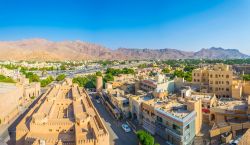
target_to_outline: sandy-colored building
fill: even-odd
[[[133,95],[129,98],[130,104],[130,110],[132,119],[137,120],[141,125],[142,121],[142,112],[141,107],[142,109],[142,103],[146,101],[150,100],[154,98],[153,95],[149,94],[145,93],[147,92],[140,91],[138,91],[142,93],[137,95]]]
[[[169,144],[182,145],[191,144],[193,141],[195,136],[200,132],[202,123],[202,115],[201,100],[186,100],[170,99],[160,100],[156,99],[152,99],[147,101],[142,102],[142,108],[143,128],[152,134],[157,134],[166,140]]]
[[[195,69],[192,72],[192,82],[200,85],[201,88],[206,88],[207,90],[207,92],[214,93],[218,98],[223,97],[232,97],[232,85],[233,73],[232,69],[229,65],[221,64],[217,64],[215,65],[210,67],[206,67]]]
[[[249,95],[250,97],[250,81],[234,80],[233,79],[232,88],[232,97],[235,99],[239,100],[248,98]]]
[[[10,83],[0,83],[0,126],[8,123],[15,117],[18,115],[19,111],[18,107],[21,102],[20,102],[23,96],[22,95],[22,89],[18,87],[14,84]]]
[[[201,100],[201,102],[202,106],[201,104],[202,109],[198,111],[202,111],[202,121],[205,123],[209,123],[210,117],[210,108],[211,108],[217,105],[217,100],[215,95],[210,93],[204,93],[192,92],[189,96],[185,96],[185,99],[190,100]]]
[[[102,121],[98,113],[92,103],[87,93],[84,89],[79,88],[77,84],[72,84],[72,80],[67,79],[63,83],[55,85],[44,94],[37,103],[26,115],[20,122],[17,126],[16,131],[16,144],[19,145],[86,145],[109,145],[109,134]]]
[[[235,122],[240,121],[240,122],[249,120],[248,119],[248,115],[247,112],[248,108],[248,104],[246,101],[236,100],[228,100],[224,99],[218,101],[217,106],[210,108],[210,122],[213,123],[230,122]]]

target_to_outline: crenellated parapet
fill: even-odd
[[[21,123],[17,129],[17,137],[16,137],[18,145],[30,145],[39,143],[43,142],[49,145],[109,145],[109,136],[108,132],[103,123],[99,115],[91,101],[87,92],[76,84],[72,84],[71,80],[67,79],[66,81],[55,85],[44,94],[35,106],[24,118],[25,118]]]

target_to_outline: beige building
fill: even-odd
[[[221,64],[217,64],[211,67],[205,67],[197,69],[194,69],[192,72],[192,82],[198,84],[200,84],[201,89],[205,90],[204,89],[204,88],[208,91],[206,92],[214,93],[218,98],[223,97],[232,97],[232,83],[233,73],[232,69],[229,65]]]
[[[201,100],[188,100],[168,99],[162,100],[154,99],[150,99],[150,100],[142,102],[142,120],[143,128],[152,134],[157,134],[166,140],[168,144],[182,145],[191,144],[193,141],[195,136],[200,132],[202,123],[202,115]]]
[[[210,93],[204,93],[192,92],[189,96],[185,96],[185,99],[190,100],[201,100],[201,107],[203,108],[198,111],[202,111],[202,121],[205,123],[209,123],[210,117],[210,108],[217,106],[217,100],[215,95]]]
[[[239,100],[248,98],[249,95],[250,97],[250,83],[249,81],[235,80],[234,80],[232,84],[232,97],[235,99]]]
[[[125,94],[124,90],[119,89],[117,88],[118,89],[107,90],[107,97],[110,99],[111,103],[115,106],[115,110],[116,108],[121,114],[124,118],[129,117],[129,111],[130,113],[129,104],[129,98],[131,94]]]
[[[42,96],[38,102],[26,115],[20,122],[17,126],[16,131],[16,144],[19,145],[109,145],[109,134],[102,121],[98,113],[94,107],[86,91],[81,89],[76,84],[72,84],[71,80],[67,79],[66,81],[61,84],[57,84],[50,89]]]
[[[19,111],[19,109],[18,108],[21,102],[23,96],[22,95],[22,89],[18,87],[14,84],[8,83],[0,83],[0,126],[8,123],[15,117],[18,115]]]
[[[248,108],[248,104],[246,101],[234,100],[219,100],[216,107],[210,108],[210,122],[213,123],[230,122],[239,122],[237,121],[243,122],[248,120],[248,114],[247,112]]]
[[[153,92],[154,96],[158,98],[163,98],[167,96],[168,92],[168,85],[167,80],[165,76],[161,74],[157,74],[155,78],[153,79],[149,79],[143,80],[140,82],[140,86],[139,88],[144,91],[149,92]]]

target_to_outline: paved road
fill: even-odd
[[[98,111],[106,126],[110,134],[110,144],[113,145],[136,145],[138,144],[136,135],[133,131],[129,133],[125,133],[121,126],[123,122],[118,121],[117,122],[100,102],[100,104],[96,103],[95,99],[92,99],[92,101],[94,105]],[[94,98],[93,96],[92,98]]]
[[[102,67],[104,66],[98,67],[94,67],[78,70],[61,70],[47,71],[48,75],[57,76],[59,74],[63,73],[67,75],[67,77],[73,78],[74,77],[76,76],[74,75],[83,74],[89,74],[94,73],[98,71],[103,71],[108,70],[106,69],[110,67],[115,68],[119,68],[119,69],[127,67],[128,68],[137,66],[144,63],[149,63],[147,62],[141,62],[139,63],[123,64],[122,65],[120,64],[108,66]],[[30,72],[37,73],[41,71],[39,71],[32,71]]]

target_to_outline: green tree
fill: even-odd
[[[173,74],[174,77],[179,77],[183,78],[188,81],[192,81],[192,73],[190,72],[184,72],[180,70],[175,70]]]
[[[154,137],[147,132],[143,130],[140,130],[136,132],[137,137],[141,145],[158,145],[158,143],[155,143]]]
[[[39,82],[40,80],[39,76],[38,75],[31,72],[27,72],[29,73],[25,73],[26,78],[30,79],[29,80],[29,82]]]
[[[250,81],[250,74],[246,74],[242,76],[243,80]]]
[[[96,74],[96,76],[102,76],[102,73],[99,71],[97,71]]]
[[[56,81],[61,81],[65,79],[66,75],[65,74],[61,74],[56,77]]]
[[[7,77],[3,75],[0,75],[0,82],[11,83],[15,83],[15,82],[11,77]]]
[[[61,65],[60,68],[62,70],[66,70],[66,66],[65,65]]]
[[[110,73],[109,73],[105,75],[103,79],[105,81],[103,82],[114,81],[114,78],[112,74]]]
[[[77,77],[73,78],[73,83],[77,83],[80,87],[91,88],[95,88],[96,84],[96,76],[94,75],[90,75],[82,77]]]
[[[164,68],[163,70],[162,68],[162,72],[166,74],[171,72],[170,71],[168,68]]]
[[[40,81],[41,85],[41,87],[45,87],[49,84],[54,81],[54,78],[52,76],[48,76],[47,78]]]

